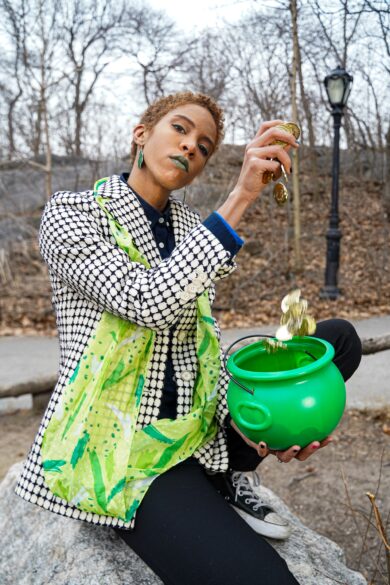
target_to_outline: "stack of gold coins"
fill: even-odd
[[[286,187],[282,182],[278,182],[274,187],[273,192],[273,196],[276,202],[279,206],[283,206],[288,199],[288,191]],[[275,127],[287,132],[291,134],[298,140],[301,134],[301,130],[297,124],[293,122],[286,122]],[[265,171],[263,175],[263,183],[267,184],[271,181],[275,180],[274,172],[270,171]],[[278,145],[284,147],[289,146],[287,142],[280,140],[276,140],[271,144]],[[282,164],[281,166],[283,177],[286,183],[288,182],[288,177]]]

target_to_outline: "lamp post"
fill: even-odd
[[[325,285],[320,292],[320,298],[331,299],[336,299],[340,296],[340,291],[337,286],[337,277],[339,264],[341,232],[339,228],[339,214],[338,210],[339,188],[339,148],[341,119],[343,114],[343,110],[347,102],[353,81],[353,77],[339,66],[324,78],[324,82],[330,105],[331,105],[334,124],[334,139],[332,173],[332,186],[331,209],[329,223],[329,227],[326,235],[327,245],[327,251],[325,277]]]

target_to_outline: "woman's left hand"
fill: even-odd
[[[304,461],[321,448],[324,447],[333,441],[333,437],[330,435],[320,442],[321,441],[314,441],[302,449],[299,445],[295,445],[284,451],[269,449],[266,443],[262,441],[257,444],[249,439],[240,431],[232,419],[229,423],[243,439],[246,443],[255,449],[261,457],[265,458],[269,454],[275,455],[280,462],[288,463],[294,458],[300,461]]]
[[[333,437],[330,435],[320,442],[321,441],[313,441],[302,449],[299,445],[295,445],[288,449],[283,451],[268,449],[266,443],[260,441],[258,452],[261,457],[262,452],[270,453],[276,456],[279,461],[287,463],[293,459],[297,459],[300,461],[304,461],[313,454],[321,448],[324,447],[333,441]]]

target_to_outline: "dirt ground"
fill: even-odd
[[[320,451],[305,462],[295,460],[288,464],[280,465],[273,456],[269,456],[258,468],[261,482],[279,495],[296,515],[309,527],[337,542],[345,551],[348,566],[363,573],[371,585],[388,585],[384,548],[378,535],[366,492],[376,493],[376,501],[390,537],[390,409],[387,411],[347,411],[334,435],[334,443]],[[2,439],[0,454],[0,481],[12,464],[25,458],[37,431],[45,406],[40,406],[31,411],[20,411],[14,414],[1,416]]]

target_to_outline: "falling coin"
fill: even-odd
[[[274,186],[273,191],[273,196],[276,202],[279,206],[283,206],[286,202],[288,199],[288,191],[284,184],[282,183],[278,183]]]
[[[288,347],[286,344],[279,340],[269,339],[264,339],[261,344],[265,347],[267,354],[275,353],[280,349],[286,350]]]
[[[315,334],[316,326],[316,322],[314,318],[307,313],[308,307],[308,302],[304,299],[300,298],[301,293],[300,289],[296,289],[284,297],[282,301],[281,306],[283,313],[280,320],[280,326],[276,333],[276,338],[281,341],[284,341],[290,339],[294,336],[303,336]]]

